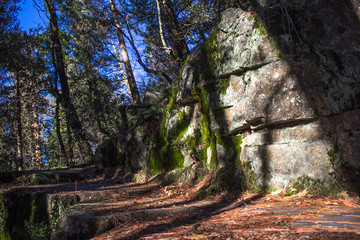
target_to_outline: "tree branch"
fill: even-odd
[[[141,65],[146,72],[153,74],[160,75],[165,78],[167,82],[171,85],[173,82],[171,78],[164,72],[162,71],[158,71],[148,68],[143,62],[141,58],[141,56],[135,45],[133,37],[131,33],[131,30],[126,22],[127,29],[129,33],[129,37],[125,34],[123,34],[126,39],[128,40],[132,47],[138,59],[139,64]]]

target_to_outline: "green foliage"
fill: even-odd
[[[173,87],[172,94],[169,102],[167,106],[166,107],[166,111],[162,120],[162,123],[161,123],[159,135],[160,145],[165,146],[168,144],[169,144],[168,137],[168,133],[166,127],[166,122],[168,119],[172,110],[174,107],[176,99],[176,95],[178,90],[175,85],[175,87]]]
[[[145,57],[148,63],[155,69],[164,71],[170,75],[173,79],[178,79],[178,75],[180,71],[180,65],[184,58],[184,53],[188,53],[188,46],[197,47],[203,44],[215,25],[220,12],[223,10],[224,3],[216,3],[212,1],[184,1],[180,0],[170,1],[165,1],[161,2],[162,22],[165,40],[168,45],[172,50],[173,54],[168,54],[161,41],[159,35],[159,24],[156,5],[145,0],[131,0],[133,4],[129,5],[130,11],[134,17],[131,26],[135,28],[135,31],[140,33],[145,40],[146,45],[145,50]]]
[[[121,143],[117,142],[120,140],[116,139],[110,139],[105,142],[103,148],[99,149],[101,156],[102,156],[101,161],[103,165],[109,167],[122,166],[126,164],[126,153],[121,151],[120,147]]]
[[[218,28],[215,28],[205,43],[205,50],[207,59],[206,59],[208,67],[209,72],[210,73],[206,74],[211,76],[216,70],[216,66],[218,58],[219,52],[217,38],[218,30],[219,32]]]
[[[0,193],[0,239],[9,240],[11,240],[11,238],[7,224],[8,216],[8,211],[3,193]]]
[[[27,185],[33,185],[40,184],[39,178],[37,174],[33,173],[34,174],[25,174],[18,177],[14,180],[15,185],[16,184]]]
[[[249,190],[253,192],[259,192],[263,189],[262,188],[257,182],[257,180],[254,172],[252,169],[251,162],[249,161],[245,161],[240,163],[241,167],[240,168],[242,172],[242,178],[243,176],[242,183],[243,190]]]
[[[177,90],[174,86],[170,100],[166,108],[162,122],[160,126],[159,133],[157,134],[155,147],[151,150],[150,154],[149,165],[149,172],[153,175],[165,170],[166,171],[174,169],[183,167],[184,161],[184,155],[182,154],[178,140],[182,137],[186,130],[189,124],[189,120],[186,116],[184,112],[180,112],[180,117],[177,122],[178,124],[175,133],[169,134],[166,126],[167,120],[170,118],[171,112],[175,109],[175,105]]]
[[[200,131],[201,135],[200,142],[203,146],[203,157],[205,161],[211,160],[208,163],[208,167],[211,169],[216,166],[217,162],[216,147],[216,138],[215,134],[212,133],[210,126],[210,107],[208,102],[209,98],[209,93],[204,89],[206,88],[202,88],[200,93],[195,95],[195,97],[199,99],[200,105],[201,118],[200,127]],[[207,150],[210,149],[210,151]],[[208,155],[211,154],[211,156]]]
[[[60,195],[53,195],[47,200],[50,202],[50,206],[49,219],[50,219],[49,226],[50,230],[53,231],[56,229],[56,225],[62,215],[66,213],[70,208],[72,206],[76,203],[77,203],[77,197],[75,194],[72,196],[64,197]]]
[[[162,183],[166,185],[172,184],[178,182],[184,182],[190,179],[195,175],[195,171],[197,171],[192,168],[192,166],[187,166],[189,167],[179,168],[175,169],[165,174],[165,175],[163,178],[163,179]]]
[[[201,199],[205,198],[205,197],[218,194],[225,191],[230,191],[232,188],[232,184],[234,183],[229,182],[227,178],[225,177],[230,177],[230,178],[234,175],[229,174],[228,176],[224,175],[224,169],[222,168],[220,169],[218,169],[215,174],[215,178],[211,183],[210,185],[205,185],[200,191],[198,198]]]
[[[49,225],[44,222],[40,223],[35,223],[30,220],[31,221],[25,221],[25,226],[26,230],[29,235],[31,240],[46,240],[50,239],[51,231],[51,229]]]
[[[318,179],[311,178],[306,176],[303,176],[298,179],[296,183],[293,184],[292,188],[287,189],[285,196],[289,196],[300,192],[306,190],[312,195],[321,196],[336,196],[342,190],[340,186],[337,184],[331,184],[326,181]]]
[[[222,192],[222,188],[219,182],[216,182],[210,185],[205,188],[201,189],[201,190],[198,196],[198,199],[201,200],[208,196],[210,196],[218,194],[221,192]]]
[[[135,125],[138,125],[146,121],[159,121],[162,119],[163,109],[161,106],[157,105],[154,105],[148,108],[138,108],[136,113],[135,115],[131,115],[129,119],[130,121],[135,122]]]
[[[155,175],[160,173],[165,170],[164,169],[160,161],[159,156],[160,155],[158,151],[156,149],[152,149],[150,150],[149,165],[149,174],[151,175]]]
[[[332,149],[327,152],[327,153],[329,157],[329,160],[331,164],[333,167],[341,165],[341,163],[340,158],[339,158],[337,149]]]
[[[232,139],[232,143],[235,148],[236,156],[237,161],[239,158],[240,160],[241,149],[242,137],[240,136],[233,136],[231,137]]]
[[[219,89],[220,93],[224,94],[225,96],[226,92],[226,91],[230,85],[230,77],[228,78],[221,78],[218,84],[218,87],[217,88]]]
[[[24,222],[24,226],[27,233],[31,240],[42,240],[49,239],[50,237],[51,231],[51,227],[49,223],[48,224],[47,214],[45,213],[47,209],[47,205],[45,195],[43,194],[33,194],[31,197],[31,201],[29,202],[30,206],[30,216],[27,217]]]
[[[274,186],[270,186],[266,188],[266,193],[268,193],[269,194],[280,190],[280,189]]]
[[[160,151],[156,151],[151,157],[150,161],[153,165],[152,166],[155,171],[161,170],[162,169],[166,171],[173,170],[171,169],[179,168],[183,167],[184,161],[184,156],[181,151],[179,146],[174,143],[168,143],[168,144],[162,147]]]
[[[174,135],[175,138],[176,136],[176,141],[177,141],[181,140],[184,135],[187,131],[189,127],[191,119],[190,120],[190,116],[187,116],[184,110],[183,112],[177,113],[179,114],[179,118],[177,121],[176,128],[176,132]]]
[[[1,96],[0,118],[4,124],[0,124],[0,164],[2,169],[9,170],[16,167],[17,161],[24,159],[26,169],[53,167],[82,163],[83,159],[90,159],[91,147],[97,146],[127,125],[123,122],[117,106],[130,104],[123,77],[117,69],[122,60],[112,49],[107,48],[113,44],[118,45],[115,37],[116,31],[113,24],[113,19],[109,19],[109,12],[103,9],[109,9],[109,3],[105,1],[49,1],[54,4],[56,16],[52,16],[53,22],[57,22],[59,29],[54,32],[49,28],[35,30],[30,33],[22,32],[18,27],[17,13],[19,9],[19,1],[4,0],[0,9],[0,39],[2,44],[0,48],[3,57],[0,61],[0,65],[8,87],[2,85]],[[141,36],[146,48],[140,55],[146,58],[145,69],[152,73],[142,79],[150,79],[149,82],[137,82],[139,88],[144,90],[149,83],[162,84],[164,75],[169,75],[171,79],[178,79],[181,63],[189,52],[189,44],[196,47],[203,43],[215,25],[220,12],[229,4],[207,1],[165,1],[161,3],[161,9],[165,40],[171,50],[171,55],[166,51],[159,38],[159,26],[156,5],[143,0],[133,0],[124,4],[115,1],[122,30],[128,38],[126,43],[132,43],[133,34],[139,34],[134,38]],[[179,119],[176,135],[177,140],[168,137],[162,123],[161,130],[161,148],[166,146],[167,153],[175,151],[175,155],[179,155],[175,145],[179,145],[176,141],[182,138],[189,124],[189,118]],[[17,123],[14,116],[5,116],[9,113],[15,113],[17,109],[14,88],[16,80],[20,80],[21,97],[20,102],[25,103],[23,107],[18,108],[23,119],[18,121],[26,128],[21,135],[25,141],[17,147]],[[142,108],[129,119],[137,123],[149,120],[160,121],[162,117],[161,107],[153,106],[148,109]],[[176,94],[173,93],[166,110],[168,114],[175,104]],[[34,138],[33,127],[38,119],[38,139]],[[65,71],[61,73],[55,66],[60,64],[64,60]],[[17,156],[16,147],[21,148],[24,156]],[[66,102],[58,103],[67,97],[66,91],[71,93]],[[53,44],[57,34],[60,43]],[[60,86],[68,80],[68,86]],[[74,108],[64,107],[70,103]],[[61,51],[63,56],[54,56]],[[54,52],[54,46],[60,47]],[[32,109],[29,103],[34,103]],[[39,150],[36,154],[34,149]],[[139,93],[144,95],[144,91]]]
[[[11,240],[11,237],[9,233],[7,232],[0,232],[0,239],[3,240]]]
[[[266,34],[263,29],[264,29],[264,27],[261,22],[261,21],[258,16],[255,15],[250,17],[249,18],[250,21],[254,20],[255,22],[255,28],[257,32],[257,33],[254,34],[258,34],[260,36],[266,36]]]

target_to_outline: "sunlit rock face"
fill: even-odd
[[[251,169],[259,184],[281,188],[289,186],[302,176],[329,181],[335,176],[346,181],[358,181],[360,164],[360,1],[297,1],[293,0],[276,2],[267,4],[261,1],[254,12],[237,9],[228,9],[223,15],[217,27],[207,42],[202,53],[196,52],[189,59],[183,68],[182,76],[179,82],[176,103],[199,108],[196,112],[192,111],[189,132],[194,133],[196,128],[201,128],[202,124],[195,124],[205,118],[209,119],[208,125],[213,135],[215,150],[211,150],[211,144],[207,145],[207,162],[211,162],[209,155],[217,154],[217,164],[224,166],[235,157],[237,162],[250,163]],[[242,136],[241,154],[233,154],[235,146],[221,143],[230,136]],[[174,111],[169,118],[179,119],[179,113]],[[255,7],[248,3],[247,8]],[[189,136],[186,132],[181,136]]]

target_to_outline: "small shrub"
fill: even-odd
[[[28,221],[26,221],[25,224],[26,231],[27,231],[29,235],[31,240],[47,240],[50,238],[51,230],[50,226],[43,222],[41,223],[35,223]]]
[[[315,179],[305,176],[299,178],[297,182],[294,184],[292,189],[287,191],[285,195],[288,196],[298,193],[302,191],[307,190],[311,195],[322,196],[326,196],[337,195],[342,190],[338,185],[334,184],[329,184],[328,182],[320,180],[321,179]]]

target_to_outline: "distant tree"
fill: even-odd
[[[40,70],[33,70],[37,67],[37,59],[34,59],[34,50],[31,45],[34,41],[34,37],[19,30],[17,18],[18,7],[16,4],[20,1],[1,1],[0,10],[0,50],[1,54],[0,63],[1,93],[1,119],[3,123],[1,125],[0,148],[1,160],[4,161],[0,164],[7,169],[16,167],[20,170],[34,162],[38,162],[39,165],[42,160],[41,155],[39,133],[41,130],[38,124],[37,113],[36,109],[38,92],[32,87],[34,82],[38,80]],[[33,137],[27,137],[29,132]]]
[[[44,0],[46,5],[49,16],[52,45],[54,53],[55,59],[54,67],[61,85],[61,93],[56,97],[60,97],[60,102],[64,107],[66,119],[70,126],[79,145],[79,149],[84,162],[87,163],[91,161],[92,157],[92,150],[83,127],[70,96],[70,90],[68,82],[68,77],[66,72],[66,68],[64,59],[62,45],[60,39],[60,30],[59,28],[55,5],[53,0]]]
[[[20,31],[19,27],[19,23],[17,19],[17,15],[19,10],[18,4],[19,0],[2,0],[0,3],[0,57],[1,55],[0,62],[0,67],[3,72],[13,61],[13,54],[17,52],[13,50],[17,43],[16,38],[17,35]]]
[[[119,110],[119,105],[130,104],[141,104],[141,96],[144,92],[144,86],[153,82],[164,85],[170,85],[178,78],[182,63],[192,49],[204,43],[214,26],[221,11],[239,1],[201,0],[197,1],[183,0],[44,0],[37,0],[37,6],[45,13],[49,20],[49,27],[28,33],[19,30],[17,16],[19,0],[2,0],[0,4],[0,77],[1,83],[0,94],[0,164],[4,169],[25,168],[42,168],[46,162],[49,166],[68,165],[83,162],[90,162],[92,158],[92,150],[103,141],[127,127],[127,122]],[[146,79],[135,79],[136,67],[135,59],[147,74]]]
[[[8,109],[8,113],[14,113],[3,117],[6,122],[5,126],[7,130],[8,136],[12,136],[15,140],[16,144],[15,159],[11,165],[15,165],[20,169],[34,167],[40,168],[43,162],[42,155],[40,134],[42,130],[40,117],[41,109],[46,108],[47,102],[42,94],[39,81],[44,70],[42,63],[35,46],[36,44],[36,39],[33,35],[18,31],[16,39],[12,42],[12,48],[8,50],[12,52],[12,58],[6,62],[6,67],[2,69],[2,89],[4,92],[4,96],[1,100],[2,104]]]
[[[198,1],[182,0],[130,0],[128,5],[124,4],[126,13],[129,17],[129,28],[133,31],[142,36],[146,45],[144,52],[146,55],[146,64],[149,69],[153,69],[156,72],[167,72],[173,82],[178,78],[181,64],[190,52],[190,49],[195,48],[204,42],[212,30],[219,15],[218,2],[202,0]]]
[[[126,46],[123,31],[120,22],[118,14],[118,10],[117,8],[114,0],[110,0],[110,6],[112,14],[112,21],[116,29],[117,36],[123,63],[125,67],[126,78],[125,81],[127,84],[132,101],[135,104],[141,104],[140,94],[139,94],[131,64],[129,57],[128,51]]]

